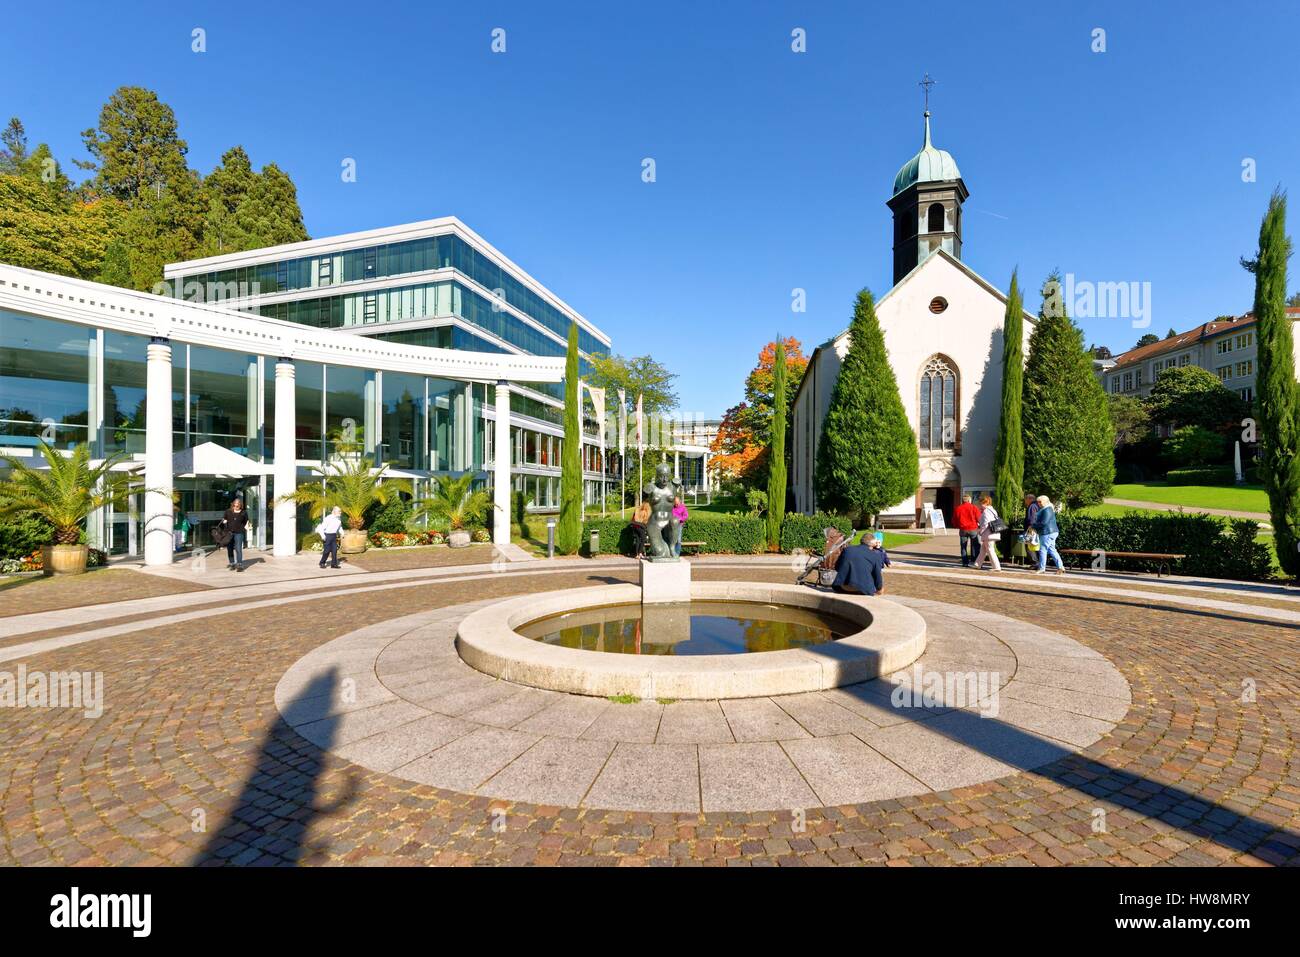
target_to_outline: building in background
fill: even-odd
[[[592,356],[609,354],[610,338],[454,216],[171,264],[163,270],[172,296],[219,298],[223,306],[285,321],[396,343],[471,352],[564,357],[570,323],[579,326],[580,371],[587,373]],[[555,510],[559,506],[564,384],[513,383],[510,438],[514,489],[530,497],[532,510]],[[459,447],[460,458],[447,456],[443,428],[422,460],[409,405],[391,389],[361,433],[366,450],[400,467],[440,473],[479,470],[490,455],[483,394],[474,393],[464,411],[473,427],[472,439]],[[584,405],[584,499],[587,504],[599,503],[606,469],[617,469],[617,456],[600,457],[594,410]]]
[[[1257,372],[1255,318],[1252,314],[1206,322],[1186,332],[1122,353],[1104,365],[1093,364],[1107,393],[1143,397],[1149,394],[1157,376],[1165,369],[1184,366],[1197,366],[1214,373],[1225,386],[1236,392],[1246,401],[1254,401]],[[1300,307],[1287,307],[1287,313],[1293,322],[1292,329],[1294,338],[1300,318]],[[1296,360],[1300,372],[1300,354]]]
[[[568,326],[576,322],[585,359],[609,349],[609,338],[455,219],[447,219],[168,266],[172,295],[163,297],[0,264],[0,450],[32,458],[39,440],[64,450],[85,441],[97,458],[123,452],[124,468],[142,471],[146,492],[133,496],[128,509],[97,515],[88,531],[93,542],[113,553],[143,554],[151,565],[173,561],[175,517],[186,514],[196,528],[187,545],[205,545],[208,530],[235,494],[244,498],[254,521],[249,545],[291,555],[311,524],[305,515],[274,500],[336,454],[339,441],[354,441],[424,493],[437,475],[473,473],[492,489],[497,515],[509,516],[511,490],[525,490],[540,508],[558,507],[562,439],[564,353]],[[606,475],[596,442],[597,422],[588,410],[583,454],[588,502],[598,501]],[[496,521],[496,541],[509,541],[509,521]]]
[[[721,423],[721,419],[707,419],[693,416],[674,421],[671,428],[671,436],[676,480],[683,485],[686,492],[695,496],[703,494],[711,496],[715,484],[709,470],[712,445],[718,434]]]

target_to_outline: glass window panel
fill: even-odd
[[[104,448],[106,455],[115,452],[143,453],[145,449],[147,338],[105,330],[104,335]],[[175,349],[185,348],[179,345]]]
[[[35,446],[41,438],[45,420],[53,421],[52,445],[63,449],[90,440],[91,382],[95,381],[91,368],[95,353],[92,342],[94,331],[78,326],[0,310],[0,341],[5,345],[0,351],[0,432],[6,444]]]
[[[192,345],[188,347],[189,365],[188,388],[188,433],[191,446],[211,441],[244,455],[257,455],[257,401],[256,358],[244,354]]]
[[[367,434],[366,425],[368,420],[366,399],[373,383],[373,374],[363,369],[331,365],[326,370],[325,424],[326,440],[329,444],[329,454],[335,455],[337,442],[346,441],[360,442],[366,451],[372,450],[374,435]]]
[[[379,454],[380,460],[401,468],[423,469],[428,467],[425,451],[424,380],[422,376],[385,372],[383,376],[383,407],[382,430],[383,446]]]

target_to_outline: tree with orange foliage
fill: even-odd
[[[726,411],[711,449],[710,467],[721,477],[736,479],[749,488],[766,488],[768,467],[768,450],[773,412],[774,369],[777,343],[773,340],[765,345],[759,353],[757,363],[745,379],[745,400]],[[787,454],[791,446],[789,433],[793,400],[807,367],[808,359],[803,353],[801,343],[794,337],[785,337],[783,341],[785,352],[787,380]]]

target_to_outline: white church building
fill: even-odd
[[[930,510],[942,511],[948,528],[953,526],[952,511],[965,492],[991,491],[1001,403],[1003,327],[1007,295],[962,263],[962,205],[969,194],[953,156],[931,145],[929,110],[925,111],[924,147],[897,172],[889,205],[894,217],[894,285],[874,306],[903,403],[916,437],[920,479],[915,494],[880,513],[882,524],[898,526],[926,525]],[[791,483],[796,510],[808,514],[818,511],[814,478],[818,443],[836,379],[850,343],[847,330],[815,348],[793,403]],[[1024,347],[1026,352],[1035,317],[1025,312]],[[862,436],[869,452],[871,436]]]

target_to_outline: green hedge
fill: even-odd
[[[1271,556],[1267,544],[1257,540],[1258,523],[1250,520],[1228,519],[1202,514],[1172,514],[1151,516],[1132,514],[1119,517],[1061,516],[1058,548],[1117,551],[1180,553],[1188,557],[1172,565],[1173,573],[1242,580],[1264,580],[1270,577]],[[1156,571],[1158,562],[1116,558],[1107,555],[1106,568],[1118,570]]]
[[[0,559],[20,559],[29,556],[36,550],[53,542],[53,528],[42,519],[31,515],[18,515],[0,522]]]
[[[1224,485],[1233,485],[1235,478],[1235,473],[1232,467],[1222,466],[1206,468],[1194,468],[1171,470],[1166,473],[1166,484],[1178,486],[1199,485],[1219,486]]]
[[[1231,486],[1235,484],[1235,469],[1229,465],[1209,468],[1171,470],[1166,475],[1166,484],[1179,486],[1194,485]],[[1243,467],[1243,479],[1246,484],[1254,485],[1261,484],[1257,467],[1253,466]]]
[[[784,518],[781,535],[781,551],[788,554],[797,549],[822,551],[825,546],[824,528],[837,527],[846,537],[851,536],[854,530],[852,522],[847,516],[818,513],[810,516],[799,513],[787,513]]]
[[[705,541],[705,545],[697,550],[702,553],[755,554],[765,550],[766,524],[760,517],[697,512],[689,519],[684,530],[684,539],[690,541]],[[630,556],[634,553],[630,523],[624,518],[617,516],[588,519],[584,524],[580,553],[589,554],[590,533],[593,529],[599,531],[601,552],[605,554],[617,553]]]
[[[411,509],[407,502],[399,496],[391,499],[387,504],[373,503],[365,511],[364,526],[370,533],[385,533],[396,534],[405,532],[411,519]]]

